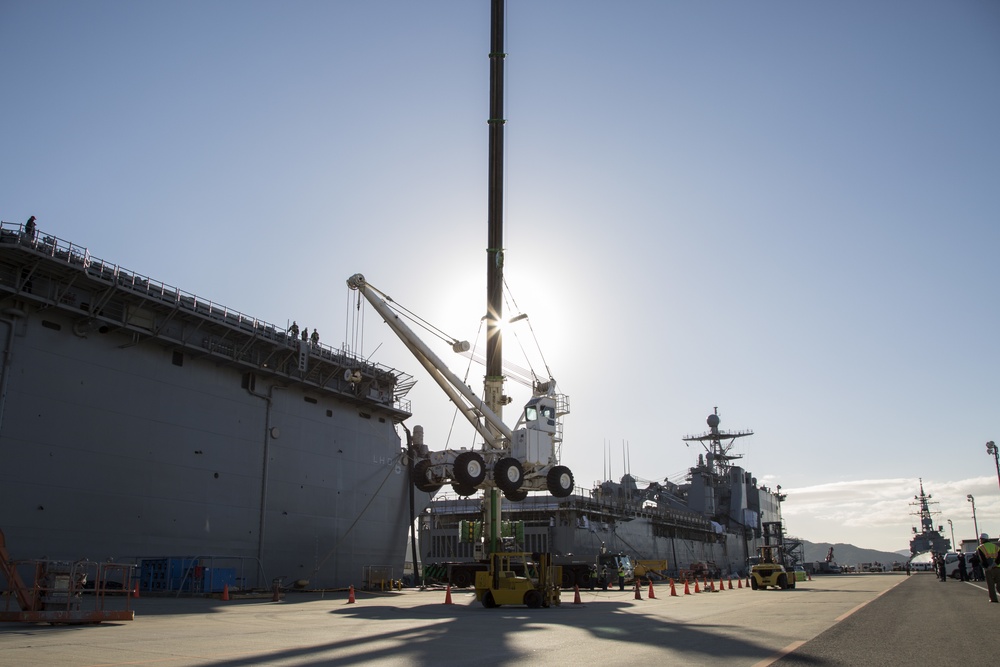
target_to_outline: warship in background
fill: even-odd
[[[426,506],[429,494],[411,491],[408,461],[396,427],[411,414],[405,396],[413,382],[411,376],[330,347],[92,256],[86,249],[35,229],[32,225],[0,224],[0,462],[0,526],[16,559],[77,559],[176,562],[184,569],[176,575],[190,585],[193,574],[221,568],[232,574],[213,583],[268,587],[274,577],[314,587],[342,587],[372,578],[401,577],[412,518]]]
[[[920,530],[916,527],[912,527],[913,535],[910,542],[911,558],[920,554],[927,553],[942,556],[951,550],[951,541],[943,535],[943,526],[934,527],[933,513],[929,506],[936,503],[931,500],[931,494],[925,494],[921,478],[919,495],[914,495],[914,502],[909,503],[918,510],[912,513],[920,519]]]
[[[751,473],[733,463],[740,456],[729,454],[736,439],[752,435],[752,431],[728,432],[721,430],[717,410],[707,418],[709,432],[683,438],[687,442],[700,442],[705,449],[682,483],[646,481],[627,473],[618,482],[604,481],[587,490],[578,488],[565,499],[536,494],[516,503],[504,504],[503,521],[521,525],[512,536],[512,551],[549,552],[564,562],[595,563],[605,554],[627,554],[632,561],[666,562],[665,574],[683,576],[690,572],[712,575],[746,574],[748,560],[762,543],[762,524],[781,521],[781,490],[759,485]],[[419,520],[421,557],[426,580],[447,580],[457,586],[468,585],[477,560],[477,544],[467,528],[482,517],[482,498],[435,497]],[[574,570],[564,567],[564,585],[585,584],[586,567]]]

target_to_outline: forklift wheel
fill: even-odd
[[[537,590],[530,590],[525,593],[524,602],[529,608],[541,608],[543,600],[541,593]]]

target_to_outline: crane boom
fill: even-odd
[[[377,293],[376,289],[369,285],[363,275],[359,273],[350,277],[347,282],[349,288],[358,290],[383,318],[387,324],[445,392],[463,415],[483,437],[488,446],[494,449],[502,449],[504,445],[496,439],[492,431],[484,426],[480,417],[488,422],[509,442],[513,437],[511,430],[478,396],[447,367],[444,363],[402,320]],[[458,352],[468,351],[468,343],[455,343],[453,347]]]

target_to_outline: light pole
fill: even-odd
[[[968,493],[967,498],[972,505],[972,509],[974,522],[975,536],[976,540],[978,541],[980,533],[979,532],[976,514],[974,497]]]
[[[998,484],[1000,484],[1000,450],[994,442],[995,441],[988,441],[986,444],[987,453],[994,456],[997,471],[998,479]]]
[[[950,524],[949,525],[951,533],[952,543],[952,549],[956,551],[958,550],[957,546],[956,546],[953,526],[953,522],[950,519],[946,521]]]

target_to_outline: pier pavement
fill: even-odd
[[[642,600],[635,599],[634,590],[581,591],[581,604],[573,604],[573,591],[565,592],[560,607],[533,609],[518,607],[483,608],[470,592],[452,590],[452,605],[445,604],[445,590],[407,590],[397,593],[356,593],[356,603],[348,604],[347,593],[290,593],[279,603],[269,599],[143,598],[132,600],[135,621],[84,626],[0,624],[0,664],[21,667],[201,667],[360,665],[410,667],[485,664],[495,667],[509,665],[666,664],[746,667],[843,665],[994,664],[1000,642],[993,630],[1000,621],[1000,605],[989,604],[983,584],[939,582],[929,573],[901,574],[819,576],[788,591],[738,589],[687,595],[670,596],[669,586],[657,584],[654,599],[641,587]],[[981,623],[984,613],[996,617],[988,632]]]

